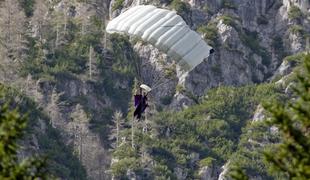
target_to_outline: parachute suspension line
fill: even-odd
[[[131,143],[133,150],[135,148],[134,139],[134,124],[135,118],[133,115],[132,119],[132,123],[131,132]]]
[[[142,77],[140,67],[140,63],[137,57],[134,52],[133,50],[133,54],[134,55],[130,54],[130,57],[133,61],[134,66],[139,83],[140,82],[142,81]]]
[[[156,88],[160,85],[164,83],[167,83],[162,81],[166,78],[164,76],[160,77],[160,74],[158,78],[158,79],[155,80],[155,84],[153,84],[152,89]],[[169,82],[168,80],[167,82]]]
[[[136,67],[137,75],[138,75],[138,79],[141,83],[142,79],[141,70],[141,65],[140,61],[136,55],[134,53],[134,59]]]
[[[158,75],[155,77],[153,77],[153,81],[156,82],[152,84],[152,90],[156,89],[170,82],[171,79],[173,79],[173,78],[169,78],[166,74],[165,76],[165,72],[164,74],[156,73]],[[153,71],[156,71],[156,67],[153,67]],[[171,66],[170,64],[169,66]]]
[[[159,83],[155,85],[152,89],[153,90],[158,88],[170,82],[168,81],[160,83]]]
[[[104,47],[106,50],[107,46],[107,34],[108,34],[106,30],[104,32]],[[108,19],[109,18],[105,17],[104,22],[104,27],[108,26],[107,25]],[[104,50],[104,52],[105,52],[105,51]]]
[[[152,78],[153,82],[156,82],[151,84],[153,90],[153,87],[157,85],[159,83],[165,78],[163,77],[158,73],[154,74],[153,72],[153,77]],[[156,67],[152,66],[150,67],[153,68],[149,71],[154,72],[156,71]],[[151,62],[147,62],[149,63],[144,64],[144,66],[148,66],[146,65],[151,64]]]

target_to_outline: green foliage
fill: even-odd
[[[292,5],[289,10],[288,15],[289,18],[292,19],[299,19],[303,17],[303,13],[302,12],[297,6],[293,5]]]
[[[221,8],[233,9],[237,9],[237,7],[232,0],[222,0],[221,3]]]
[[[299,64],[302,62],[305,57],[305,53],[303,52],[301,53],[299,53],[285,57],[284,60],[284,61],[291,62]]]
[[[208,158],[205,158],[199,161],[199,166],[201,167],[208,166],[212,166],[214,162],[216,159],[215,159],[211,157],[206,157]]]
[[[189,4],[180,0],[173,0],[171,4],[171,6],[177,13],[181,15],[188,14],[190,13],[190,8]]]
[[[129,41],[128,37],[117,34],[111,34],[109,37],[109,45],[107,48],[111,50],[109,52],[113,58],[106,58],[106,55],[99,58],[98,68],[100,72],[100,77],[102,80],[101,82],[96,84],[96,89],[99,89],[98,94],[102,94],[100,93],[103,92],[112,99],[112,106],[124,112],[128,110],[128,104],[131,100],[132,94],[127,90],[133,86],[133,81],[135,76],[139,76],[140,61],[134,51]],[[110,107],[95,112],[92,110],[86,110],[91,114],[96,114],[95,116],[91,116],[90,127],[94,132],[99,133],[102,140],[108,139],[109,131],[109,126],[111,125],[111,121],[113,112]],[[108,141],[103,141],[106,146]],[[126,86],[124,87],[119,86]]]
[[[258,39],[258,33],[256,32],[252,32],[245,30],[245,33],[240,35],[242,36],[240,37],[241,41],[247,45],[251,50],[256,51],[258,50],[256,49],[260,49],[260,47]]]
[[[35,0],[18,0],[20,4],[20,5],[23,9],[25,13],[26,17],[30,17],[34,15],[33,14],[35,4]]]
[[[265,179],[274,179],[268,171],[270,165],[264,161],[263,152],[270,146],[266,142],[274,143],[279,141],[278,135],[274,133],[270,130],[270,126],[263,122],[253,122],[248,124],[243,130],[243,133],[240,140],[237,151],[234,154],[230,160],[229,166],[233,168],[230,173],[235,179],[240,179],[236,177],[241,171],[245,174],[241,176],[243,177],[246,175],[252,177],[259,176]]]
[[[302,26],[298,25],[292,25],[289,29],[289,31],[293,34],[297,35],[301,34],[302,36],[304,34],[304,30]]]
[[[238,147],[238,139],[242,133],[242,127],[246,127],[246,121],[251,118],[253,112],[257,105],[263,101],[279,97],[279,90],[275,88],[273,84],[267,84],[263,85],[239,87],[240,88],[228,87],[222,87],[209,91],[206,97],[197,105],[189,108],[180,112],[170,112],[164,111],[157,114],[152,117],[152,135],[136,132],[136,148],[133,153],[127,149],[119,151],[123,153],[113,154],[120,159],[126,159],[134,157],[138,160],[142,151],[145,152],[154,160],[155,165],[151,167],[154,178],[171,179],[175,178],[173,174],[176,167],[180,168],[187,173],[187,179],[196,179],[200,167],[212,165],[217,166],[221,165],[226,161],[231,158],[234,152]],[[130,134],[129,130],[124,129],[125,135],[129,139]],[[195,160],[195,153],[200,157]],[[143,163],[139,160],[142,166],[143,168]],[[120,166],[125,168],[125,165]],[[119,148],[115,150],[118,152]]]
[[[174,175],[173,174],[166,165],[160,164],[156,164],[154,168],[152,170],[153,173],[156,178],[156,179],[161,180],[171,179],[175,179]]]
[[[309,133],[310,121],[310,92],[309,94],[310,86],[310,56],[309,54],[305,56],[303,67],[298,76],[298,81],[294,89],[296,98],[285,104],[281,103],[276,103],[267,105],[266,108],[271,114],[273,119],[269,120],[270,125],[274,125],[278,128],[279,132],[283,138],[281,143],[274,146],[273,149],[265,154],[267,159],[273,166],[275,172],[282,172],[288,175],[290,179],[296,179],[305,180],[310,178],[310,170],[309,166],[310,162],[310,137]]]
[[[261,56],[262,58],[262,62],[265,66],[269,66],[271,62],[271,59],[270,54],[265,48],[260,46],[258,34],[257,32],[252,32],[245,29],[243,29],[244,31],[244,33],[240,32],[239,33],[240,40],[247,46],[255,53]]]
[[[90,46],[95,47],[100,45],[100,40],[103,34],[102,29],[102,23],[94,16],[90,17],[90,21],[87,26],[72,18],[67,19],[66,23],[61,23],[56,19],[61,17],[61,15],[55,14],[55,22],[46,21],[46,26],[50,29],[49,33],[41,33],[41,37],[47,41],[42,41],[38,38],[32,37],[30,35],[26,35],[26,44],[28,48],[25,53],[26,56],[22,63],[22,67],[20,73],[24,76],[31,74],[36,79],[44,77],[53,77],[59,74],[82,74],[86,72]],[[98,55],[95,50],[93,54],[94,62],[98,59]],[[80,29],[85,29],[83,33],[80,32]]]
[[[206,5],[208,4],[204,5],[202,9],[204,9],[202,10],[208,14],[212,14],[210,15],[214,14],[214,13],[208,5]]]
[[[100,138],[102,141],[103,145],[105,145],[105,147],[109,147],[109,143],[111,143],[107,140],[110,132],[110,126],[112,122],[111,121],[113,113],[113,109],[111,107],[107,107],[99,110],[95,110],[85,107],[86,113],[87,111],[90,117],[90,121],[89,124],[90,124],[89,128],[94,132],[99,134]]]
[[[133,50],[131,47],[128,37],[116,34],[112,34],[110,37],[110,41],[112,42],[112,47],[111,47],[113,51],[114,61],[112,65],[112,71],[117,74],[121,76],[123,75],[126,76],[132,76],[136,73],[135,64],[137,60]]]
[[[244,170],[243,172],[240,168],[236,167],[233,167],[231,172],[230,172],[229,176],[235,180],[249,180],[248,176],[246,174],[245,176]]]
[[[207,27],[206,25],[201,25],[203,26],[198,27],[197,31],[202,34],[203,34],[204,38],[207,42],[209,44],[214,47],[218,46],[218,32],[217,32],[218,30],[216,26],[216,23],[208,23]]]
[[[17,141],[21,139],[24,134],[27,122],[26,118],[21,116],[16,110],[10,111],[8,105],[4,105],[2,94],[3,92],[1,87],[0,89],[0,96],[2,103],[0,106],[0,168],[0,179],[30,179],[39,178],[46,179],[48,176],[45,166],[46,166],[45,161],[41,158],[37,157],[33,157],[19,160],[17,155],[19,147]]]
[[[174,64],[175,65],[167,66],[168,65],[164,66],[163,71],[164,69],[164,76],[168,79],[174,79],[172,78],[176,77],[176,65]]]
[[[112,10],[115,11],[115,10],[123,8],[123,6],[124,0],[116,0],[112,6]]]
[[[42,169],[47,171],[53,175],[65,179],[86,179],[86,172],[85,170],[79,161],[73,154],[73,149],[69,147],[62,142],[61,132],[54,128],[50,125],[48,117],[42,113],[42,110],[37,107],[35,103],[26,97],[22,95],[12,88],[8,88],[0,84],[0,92],[3,96],[0,101],[0,106],[3,107],[3,102],[9,102],[9,108],[17,108],[21,114],[27,114],[28,120],[26,125],[25,119],[19,116],[18,123],[14,125],[15,121],[11,121],[10,127],[19,126],[23,128],[26,127],[26,131],[10,131],[17,133],[25,135],[25,139],[29,137],[31,134],[38,138],[38,144],[40,148],[39,154],[40,153],[46,156],[46,168]],[[44,132],[38,126],[38,120],[42,121],[46,124]],[[30,159],[30,163],[31,162],[37,163],[34,159]],[[16,102],[17,98],[20,101]]]
[[[136,171],[136,172],[140,170],[141,167],[139,158],[137,153],[128,143],[126,144],[121,144],[113,153],[113,157],[117,159],[119,161],[114,162],[111,167],[112,173],[113,175],[117,177],[122,178],[126,177],[127,170],[129,170],[129,169],[134,172]]]
[[[236,25],[234,17],[233,17],[229,15],[223,15],[219,17],[223,22],[223,24],[230,26],[235,27]]]
[[[131,87],[133,83],[134,76],[139,76],[140,61],[134,51],[127,37],[116,34],[110,35],[111,47],[109,47],[112,51],[113,59],[100,58],[99,67],[101,76],[103,79],[103,84],[101,88],[104,88],[108,96],[113,100],[113,104],[120,107],[123,111],[127,111],[127,106],[130,96],[131,98],[131,93],[127,89],[123,89],[114,85],[117,79],[121,83],[126,82],[126,86]]]
[[[267,121],[259,122],[254,122],[250,124],[245,128],[239,144],[238,149],[231,160],[229,165],[231,170],[230,176],[236,179],[248,179],[248,176],[254,177],[258,175],[264,179],[309,179],[310,175],[309,168],[310,157],[309,153],[310,141],[308,130],[310,119],[309,109],[310,107],[310,96],[309,91],[310,83],[310,55],[303,55],[304,59],[304,64],[300,65],[301,68],[297,77],[298,81],[294,88],[295,94],[294,99],[290,99],[289,101],[270,101],[264,105],[266,110],[270,113],[271,117]],[[272,125],[277,127],[277,131],[269,129]],[[265,154],[265,158],[261,155]]]
[[[46,135],[38,133],[39,136],[38,141],[39,144],[42,149],[42,153],[46,155],[49,159],[47,160],[48,166],[48,170],[53,174],[58,177],[65,179],[82,179],[80,180],[86,179],[86,171],[82,165],[81,164],[77,157],[72,154],[73,150],[73,148],[69,146],[66,146],[63,142],[59,141],[63,138],[60,136],[60,132],[51,127],[48,127],[46,134]]]
[[[138,171],[139,169],[139,161],[137,159],[133,158],[125,158],[120,160],[119,161],[119,162],[112,164],[112,167],[111,167],[113,175],[117,177],[126,177],[127,170],[129,169],[133,171]]]
[[[180,92],[179,93],[185,92],[185,88],[181,85],[179,83],[176,87],[176,92]]]

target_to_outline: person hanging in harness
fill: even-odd
[[[148,98],[147,99],[148,92],[152,89],[147,86],[143,84],[142,84],[139,89],[140,90],[137,90],[135,95],[134,96],[134,103],[135,107],[134,116],[135,117],[139,120],[140,120],[143,113],[148,106],[148,102],[147,104]],[[146,91],[143,91],[144,90]]]

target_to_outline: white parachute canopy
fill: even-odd
[[[108,23],[106,30],[109,33],[119,33],[126,34],[130,36],[135,36],[153,45],[160,50],[164,52],[169,56],[178,61],[179,65],[188,70],[192,69],[203,61],[213,50],[204,40],[200,35],[188,27],[183,19],[173,11],[162,9],[149,5],[141,5],[130,8]]]

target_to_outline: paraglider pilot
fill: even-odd
[[[148,101],[147,97],[148,93],[144,92],[142,94],[142,88],[139,88],[139,90],[137,90],[135,95],[134,96],[134,106],[135,104],[134,118],[135,116],[138,120],[141,119],[142,114],[148,106],[147,99]]]

